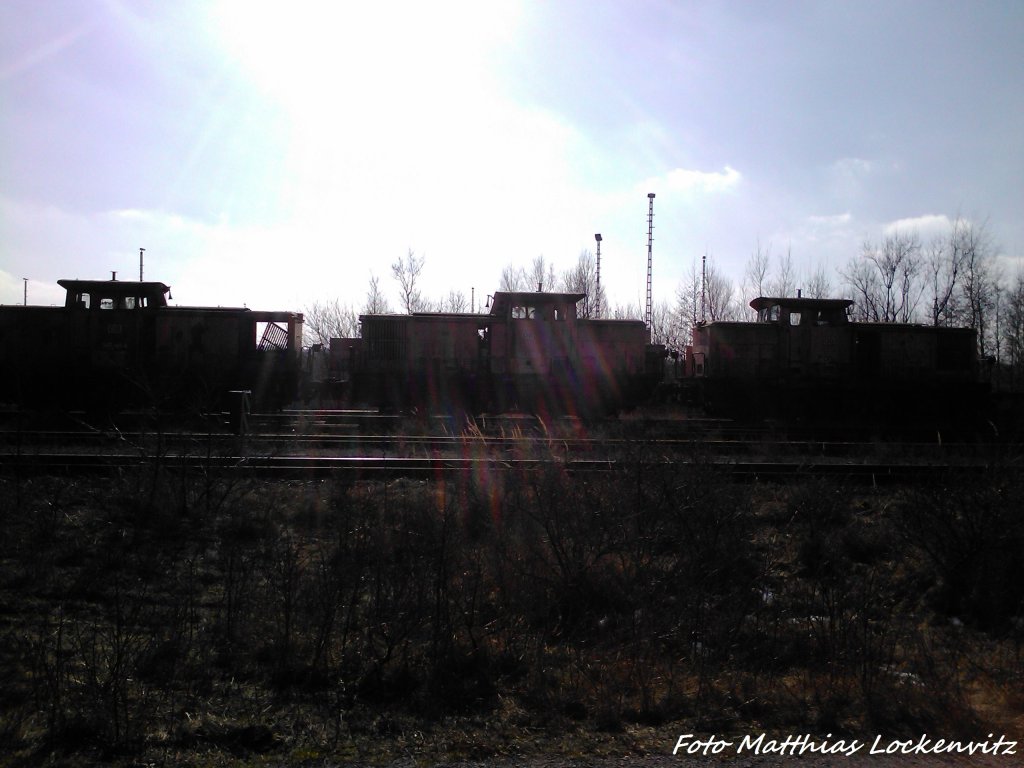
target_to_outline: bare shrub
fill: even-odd
[[[917,488],[906,499],[892,517],[905,545],[921,555],[936,586],[929,594],[931,604],[940,614],[997,634],[1010,632],[1016,618],[1024,615],[1024,522],[1019,511],[1024,505],[1024,487],[1015,471],[980,478],[976,481]]]
[[[666,461],[653,441],[620,439],[615,470],[573,473],[557,438],[545,435],[518,442],[515,457],[545,460],[427,480],[262,482],[166,468],[98,483],[27,482],[22,507],[7,511],[0,589],[11,598],[0,620],[0,670],[8,682],[0,702],[0,746],[42,760],[59,752],[113,756],[216,749],[241,756],[284,747],[345,751],[355,738],[396,740],[488,715],[534,732],[629,732],[631,723],[723,729],[756,722],[763,727],[920,729],[982,723],[978,691],[1008,691],[1020,669],[1020,564],[1020,481],[1003,474],[952,487],[872,491],[819,480],[773,486],[738,482],[696,452],[685,461]],[[487,456],[483,436],[466,438],[465,451]],[[1017,705],[1007,693],[1001,714]]]

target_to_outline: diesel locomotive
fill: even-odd
[[[758,297],[749,303],[758,315],[754,322],[713,322],[695,325],[688,353],[684,385],[691,397],[711,413],[748,416],[815,416],[847,419],[950,420],[976,415],[986,400],[987,392],[976,351],[976,333],[974,329],[926,326],[913,324],[851,322],[849,315],[852,300],[791,297]]]
[[[756,321],[697,323],[681,369],[666,365],[666,347],[653,343],[643,321],[585,318],[578,312],[583,293],[499,292],[489,298],[487,313],[362,314],[360,337],[333,339],[320,356],[302,351],[302,313],[168,305],[169,286],[159,282],[60,280],[66,294],[64,307],[0,306],[0,404],[62,409],[149,406],[170,410],[225,410],[233,392],[247,392],[252,408],[268,412],[298,402],[338,407],[370,407],[407,412],[469,414],[521,411],[547,416],[599,417],[648,402],[654,392],[673,392],[709,413],[722,416],[914,420],[950,420],[976,417],[987,398],[973,329],[850,321],[851,300],[761,296],[751,302]]]
[[[601,416],[643,401],[662,375],[663,346],[650,344],[650,334],[643,321],[580,318],[577,308],[585,293],[499,292],[490,297],[488,314],[426,312],[361,316],[361,338],[332,339],[330,353],[332,379],[343,383],[347,403],[395,409],[453,413],[525,411],[545,416]]]
[[[64,307],[0,306],[0,403],[39,408],[115,410],[131,406],[207,410],[224,409],[231,391],[248,391],[256,408],[273,410],[294,401],[300,373],[303,317],[301,313],[255,311],[245,308],[168,306],[169,287],[162,282],[75,280],[57,281],[66,290]]]

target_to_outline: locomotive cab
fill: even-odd
[[[167,306],[166,294],[170,292],[170,287],[160,282],[136,282],[73,280],[61,279],[57,283],[66,290],[65,308],[84,310],[136,310],[153,309]]]
[[[0,378],[0,401],[32,406],[113,410],[139,405],[207,411],[221,409],[232,391],[250,391],[255,408],[277,408],[290,402],[296,393],[303,320],[301,313],[255,311],[242,307],[169,307],[170,287],[161,282],[62,279],[57,282],[66,291],[63,307],[0,307],[0,369],[11,373]]]
[[[793,298],[778,298],[758,297],[750,302],[750,306],[757,312],[757,323],[775,323],[790,326],[819,327],[831,327],[844,326],[849,323],[848,311],[853,302],[847,299],[806,299],[801,297]]]

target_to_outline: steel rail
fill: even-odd
[[[661,459],[646,460],[576,459],[572,460],[481,457],[431,457],[363,456],[349,457],[327,456],[244,456],[236,455],[206,456],[193,454],[145,456],[130,453],[84,454],[80,453],[54,454],[39,455],[5,455],[0,458],[0,472],[7,474],[101,474],[115,471],[162,468],[167,470],[227,474],[240,474],[264,478],[318,478],[340,475],[359,480],[388,479],[400,477],[446,479],[462,473],[529,473],[552,469],[572,474],[615,473],[637,473],[694,467],[716,471],[741,479],[766,480],[829,476],[881,482],[928,480],[958,474],[976,474],[990,471],[992,466],[986,462],[952,463],[839,462],[740,460],[713,457],[692,461]]]
[[[160,452],[245,446],[248,453],[307,455],[314,450],[353,451],[364,453],[393,453],[412,456],[441,452],[454,453],[483,450],[508,453],[516,451],[553,452],[562,457],[592,456],[599,453],[608,458],[651,451],[673,455],[697,453],[728,456],[757,454],[790,457],[870,457],[885,454],[934,459],[990,457],[1014,449],[1013,445],[969,442],[936,443],[912,442],[891,443],[815,440],[751,440],[711,438],[653,437],[649,438],[549,438],[513,437],[441,436],[263,434],[241,437],[220,433],[184,432],[131,432],[25,431],[17,434],[0,430],[0,455],[15,445],[22,450],[81,447],[94,450],[113,445],[126,446],[138,451]]]

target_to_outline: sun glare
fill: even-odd
[[[388,258],[409,248],[429,252],[437,279],[447,285],[487,240],[516,221],[528,221],[534,237],[547,241],[543,233],[572,229],[573,210],[582,195],[573,182],[574,147],[581,142],[578,132],[555,115],[510,100],[502,86],[506,53],[516,53],[517,34],[524,21],[519,4],[466,2],[269,5],[225,0],[218,6],[217,25],[222,49],[285,118],[288,142],[278,147],[283,159],[279,198],[287,214],[289,233],[313,250],[329,249],[343,231],[345,248],[368,259]],[[252,249],[268,250],[265,238]],[[589,222],[575,229],[590,230]]]
[[[493,132],[503,107],[495,100],[492,74],[493,52],[514,33],[520,8],[514,3],[443,2],[339,3],[296,2],[285,4],[222,0],[214,15],[223,51],[239,64],[245,76],[284,112],[290,129],[289,146],[285,147],[294,208],[321,212],[353,193],[352,184],[383,186],[403,182],[425,165],[434,173],[436,158],[473,153],[472,143]]]
[[[398,104],[420,106],[438,99],[445,108],[453,105],[460,90],[477,85],[486,68],[487,51],[513,28],[517,8],[507,3],[448,2],[336,3],[296,2],[285,4],[225,0],[217,7],[216,21],[224,49],[243,66],[255,84],[284,105],[294,118],[345,120],[345,105],[408,111]]]

